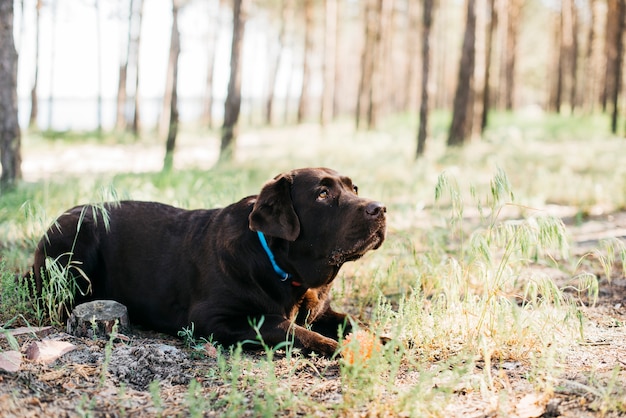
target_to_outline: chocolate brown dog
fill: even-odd
[[[41,292],[42,280],[46,280],[46,257],[69,269],[82,291],[76,295],[75,304],[94,299],[112,299],[127,305],[131,322],[174,335],[192,323],[198,336],[211,337],[224,346],[257,338],[251,323],[261,324],[260,333],[265,343],[272,346],[292,339],[296,347],[330,356],[337,350],[338,327],[344,324],[344,335],[351,328],[346,316],[331,309],[329,295],[331,285],[343,263],[359,258],[369,250],[378,248],[385,238],[386,210],[382,203],[359,197],[351,179],[326,168],[305,168],[278,175],[263,186],[259,195],[247,197],[225,208],[206,210],[185,210],[154,202],[125,201],[105,204],[100,208],[88,205],[75,207],[60,217],[38,244],[33,269],[37,291]]]

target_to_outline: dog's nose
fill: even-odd
[[[371,217],[373,218],[377,218],[383,216],[386,212],[386,208],[383,203],[375,201],[369,203],[368,204],[365,209],[366,214]]]

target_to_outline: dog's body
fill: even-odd
[[[250,196],[222,209],[200,210],[185,210],[158,203],[131,201],[105,204],[103,210],[93,206],[77,206],[61,216],[38,245],[33,268],[37,290],[41,290],[46,257],[70,268],[85,295],[78,294],[75,303],[96,299],[113,299],[127,305],[131,321],[172,335],[193,323],[196,335],[208,337],[226,345],[257,338],[251,323],[262,324],[260,332],[265,344],[276,345],[293,337],[296,346],[325,355],[332,355],[337,347],[338,327],[343,324],[350,330],[345,316],[330,309],[329,289],[343,263],[360,257],[368,250],[378,248],[385,238],[385,207],[380,203],[358,197],[352,181],[329,169],[302,169],[279,175],[265,185],[258,196]],[[261,242],[266,241],[267,251]]]

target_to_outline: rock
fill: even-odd
[[[72,335],[79,337],[95,338],[100,337],[108,338],[115,329],[116,334],[122,334],[128,332],[130,327],[127,310],[125,306],[115,301],[107,300],[97,300],[90,302],[84,303],[75,307],[67,323],[67,332]]]
[[[47,364],[51,363],[63,355],[75,349],[77,347],[68,342],[55,340],[44,340],[40,341],[36,341],[30,344],[26,351],[26,355],[29,360],[40,363]]]

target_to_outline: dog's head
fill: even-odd
[[[265,184],[257,198],[249,218],[250,230],[263,232],[267,236],[283,239],[290,242],[289,255],[319,260],[327,260],[327,265],[340,266],[345,262],[357,259],[370,250],[378,248],[384,242],[386,226],[386,208],[381,202],[358,197],[358,189],[351,179],[327,168],[305,168],[278,175],[272,180]]]

